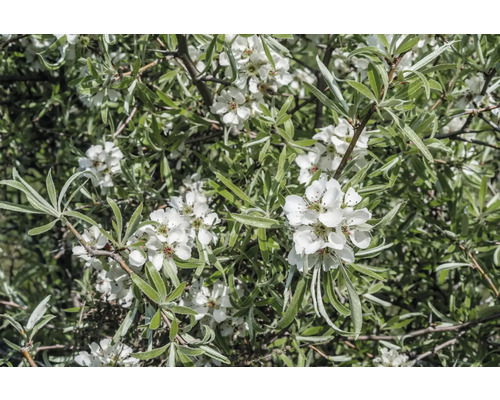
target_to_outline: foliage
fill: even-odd
[[[500,193],[498,184],[500,131],[500,36],[491,35],[218,35],[3,35],[0,44],[0,158],[2,191],[0,195],[0,364],[11,366],[29,365],[31,356],[39,366],[190,366],[217,365],[248,366],[370,366],[374,365],[499,366],[498,299],[500,256]]]

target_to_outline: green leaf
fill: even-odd
[[[141,204],[137,207],[128,223],[124,238],[123,239],[124,242],[136,231],[139,224],[142,218],[143,203],[139,203]]]
[[[361,331],[363,319],[361,303],[358,295],[344,267],[341,265],[341,270],[345,281],[348,293],[350,309],[354,327],[355,333],[355,339]]]
[[[57,209],[57,195],[54,183],[52,177],[51,171],[50,168],[46,178],[46,185],[49,197],[53,206]]]
[[[226,357],[224,356],[214,349],[208,346],[204,345],[200,345],[199,348],[205,352],[205,354],[212,358],[217,360],[225,364],[230,364],[230,360]]]
[[[176,350],[176,346],[175,342],[171,342],[170,347],[170,351],[168,359],[168,367],[175,367]]]
[[[417,35],[413,37],[409,35],[401,42],[401,43],[395,51],[396,52],[394,53],[399,55],[406,52],[410,50],[416,45],[417,45],[421,38]]]
[[[207,48],[205,55],[205,63],[206,65],[203,71],[201,72],[199,76],[203,75],[206,71],[208,71],[214,58],[215,51],[217,46],[216,47],[219,34],[214,34],[214,36]]]
[[[153,288],[137,275],[132,273],[131,278],[134,284],[151,300],[157,304],[160,304],[162,300],[160,297],[159,293],[154,290]]]
[[[0,202],[0,209],[3,209],[11,211],[27,213],[36,214],[44,214],[44,212],[22,205],[12,203],[8,202]]]
[[[170,342],[169,344],[153,350],[145,352],[132,353],[131,356],[137,359],[142,360],[147,360],[152,359],[158,357],[166,351],[170,345]]]
[[[364,96],[377,103],[377,99],[375,95],[363,84],[362,83],[350,80],[346,80],[347,85],[348,84],[355,89]]]
[[[225,43],[225,50],[228,56],[229,61],[232,74],[231,83],[235,82],[237,80],[238,76],[238,67],[230,46],[226,41]]]
[[[120,210],[113,199],[112,199],[108,197],[106,199],[108,203],[111,207],[115,217],[116,221],[116,225],[115,229],[119,243],[121,243],[121,239],[123,227],[123,222],[122,215]]]
[[[357,271],[358,271],[366,275],[370,276],[374,278],[382,281],[386,281],[386,278],[373,271],[369,268],[361,265],[355,264],[350,264],[350,268],[351,267]]]
[[[33,328],[33,329],[30,335],[29,336],[29,340],[31,341],[41,328],[42,328],[49,322],[53,319],[57,317],[53,315],[46,315],[41,318],[41,319]]]
[[[260,36],[261,40],[264,51],[267,57],[273,68],[273,69],[277,68],[275,66],[275,63],[271,54],[269,48],[265,39],[262,35],[261,38]]]
[[[178,286],[167,296],[167,300],[171,302],[172,301],[173,301],[182,295],[186,285],[186,282],[183,282]]]
[[[91,218],[77,211],[65,211],[63,215],[80,219],[94,226],[100,227],[99,226],[92,218]]]
[[[64,197],[66,193],[73,181],[85,173],[85,171],[81,171],[74,174],[67,180],[63,186],[59,195],[58,203],[57,205],[57,209],[61,211],[65,211],[61,209],[61,205]],[[87,171],[87,173],[91,173],[89,172]]]
[[[397,214],[401,208],[402,207],[406,204],[406,201],[401,201],[392,208],[392,210],[387,213],[375,226],[380,227],[386,226],[389,222],[390,223]]]
[[[35,325],[43,316],[46,312],[49,307],[48,303],[50,299],[51,295],[49,295],[44,299],[40,302],[31,314],[26,325],[26,330],[30,331]]]
[[[245,202],[253,205],[253,201],[242,190],[234,184],[227,178],[218,172],[215,173],[218,179],[229,189],[238,197]]]
[[[168,308],[168,309],[174,313],[178,314],[189,315],[196,315],[199,313],[198,312],[188,307],[175,305]]]
[[[459,268],[466,266],[470,266],[470,264],[468,263],[460,263],[452,262],[450,263],[445,263],[440,265],[436,268],[435,272],[439,272],[441,271]]]
[[[455,42],[453,41],[454,42],[449,42],[446,44],[440,47],[436,50],[430,54],[420,60],[416,63],[411,66],[408,70],[411,71],[416,71],[420,69],[432,61],[440,55],[450,47]]]
[[[172,343],[175,339],[178,332],[178,323],[176,319],[175,318],[172,322],[169,334],[169,338]]]
[[[161,318],[161,308],[159,308],[153,317],[150,322],[149,327],[152,330],[156,330],[160,326]]]
[[[0,314],[0,316],[6,319],[21,335],[24,335],[24,331],[22,325],[15,320],[14,318],[7,314]]]
[[[281,319],[278,322],[276,328],[277,330],[281,330],[287,327],[293,322],[302,303],[302,301],[305,291],[306,285],[306,281],[303,277],[297,284],[292,300],[288,308]]]
[[[33,236],[41,234],[46,232],[53,228],[53,226],[57,223],[58,219],[55,220],[45,225],[38,227],[32,229],[28,231],[29,236]]]
[[[433,156],[417,134],[407,125],[404,125],[403,129],[402,130],[403,134],[414,143],[417,147],[428,160],[431,163],[435,162],[434,161]]]
[[[279,221],[273,219],[262,217],[253,216],[241,214],[230,214],[231,218],[248,226],[259,228],[263,228],[268,229],[279,226],[280,225]]]
[[[420,79],[421,80],[424,87],[425,93],[428,100],[430,98],[430,94],[431,88],[429,82],[425,76],[421,72],[417,71],[413,71]]]
[[[167,293],[167,292],[164,281],[159,273],[152,263],[148,262],[146,265],[146,267],[152,279],[154,285],[162,300],[166,299]]]
[[[321,73],[328,86],[341,106],[343,110],[347,113],[349,109],[348,105],[345,101],[338,85],[335,80],[333,73],[329,71],[327,67],[326,67],[318,56],[316,56],[316,60],[319,67]]]
[[[330,109],[335,111],[340,114],[346,117],[349,117],[347,113],[342,110],[329,98],[318,89],[314,86],[309,84],[306,82],[304,82],[305,87],[306,87],[311,91],[313,95],[319,99],[324,105]]]

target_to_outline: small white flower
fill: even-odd
[[[93,367],[112,367],[116,366],[125,367],[131,367],[138,366],[139,360],[129,356],[133,351],[129,346],[120,343],[112,344],[112,339],[106,338],[101,340],[98,344],[94,342],[89,345],[91,353],[81,351],[75,358],[75,362],[80,366]]]
[[[117,146],[115,146],[113,142],[105,142],[104,147],[100,145],[92,145],[86,152],[86,157],[82,158],[79,158],[79,169],[82,171],[88,171],[94,173],[86,175],[92,180],[94,186],[100,186],[105,191],[107,188],[115,186],[112,177],[122,172],[121,171],[120,161],[123,157],[123,154]]]
[[[374,365],[380,367],[412,367],[415,363],[415,361],[409,361],[409,357],[406,355],[400,354],[397,350],[393,349],[389,350],[386,348],[381,348],[380,355],[376,357],[373,361]]]
[[[214,104],[211,108],[212,112],[219,115],[223,115],[223,122],[228,125],[232,125],[242,130],[244,122],[250,117],[250,109],[245,104],[245,97],[237,88],[231,87],[227,90],[222,90],[221,94],[217,98]]]

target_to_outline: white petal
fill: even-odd
[[[220,323],[226,320],[227,318],[226,310],[225,308],[222,308],[214,310],[213,315],[214,320],[218,323]]]
[[[343,218],[343,214],[341,209],[333,209],[335,210],[330,210],[324,213],[321,213],[318,218],[320,222],[321,222],[326,226],[331,228],[335,227],[339,225]]]
[[[351,206],[352,207],[358,204],[362,199],[360,195],[355,191],[353,187],[350,187],[347,191],[344,197],[344,202],[347,206]]]
[[[351,241],[354,245],[358,247],[358,248],[365,249],[369,247],[371,241],[371,237],[369,233],[365,231],[355,230],[350,236]]]

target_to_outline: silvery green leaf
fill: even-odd
[[[26,330],[29,331],[34,327],[37,322],[41,319],[46,312],[49,307],[48,303],[50,299],[51,295],[49,295],[39,303],[30,316],[26,325]]]

